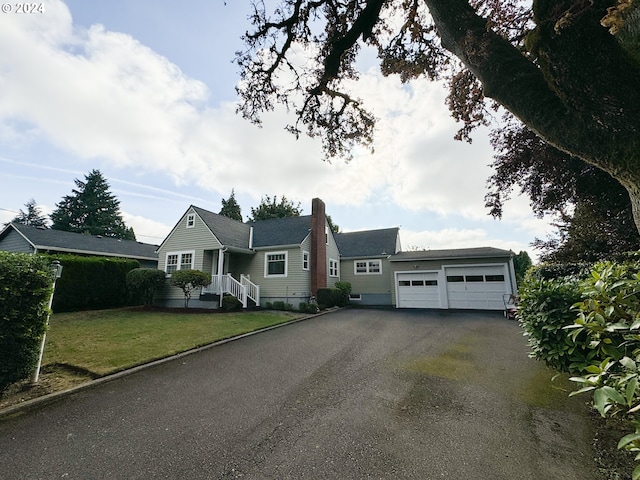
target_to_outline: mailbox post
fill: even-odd
[[[56,280],[61,277],[63,268],[59,261],[55,260],[57,261],[52,262],[51,268],[54,275],[52,292],[49,301],[48,308],[48,312],[46,323],[48,327],[50,317],[54,293],[55,291]],[[43,334],[40,349],[38,361],[35,369],[32,375],[31,379],[31,383],[34,384],[38,382],[40,372],[44,349],[46,338],[46,329]]]

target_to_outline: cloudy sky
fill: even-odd
[[[358,92],[379,119],[374,154],[360,153],[348,164],[341,161],[323,162],[319,143],[304,137],[297,141],[283,129],[292,119],[281,110],[266,116],[261,130],[235,114],[238,67],[232,63],[234,52],[242,47],[240,37],[248,28],[249,1],[195,0],[180,2],[165,0],[44,0],[44,12],[26,14],[13,11],[0,15],[0,224],[9,221],[32,197],[46,214],[92,169],[100,169],[120,203],[123,217],[140,241],[159,244],[191,203],[217,213],[234,188],[245,219],[264,195],[284,195],[310,214],[312,197],[322,197],[334,222],[344,231],[400,226],[402,248],[446,248],[490,246],[537,254],[528,244],[551,231],[547,220],[534,219],[525,197],[509,201],[501,222],[489,217],[483,203],[493,155],[485,132],[477,132],[472,145],[452,140],[457,128],[444,104],[445,92],[441,86],[425,81],[403,86],[396,78],[382,78],[365,56]]]

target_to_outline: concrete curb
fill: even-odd
[[[149,362],[84,383],[66,390],[52,393],[31,399],[21,403],[0,409],[0,420],[17,416],[45,405],[59,400],[65,397],[96,386],[113,381],[140,371],[166,363],[247,337],[322,316],[342,309],[340,308],[332,308],[315,314],[306,316],[282,323],[236,336],[221,340],[173,355]]]

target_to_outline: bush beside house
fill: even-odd
[[[54,276],[49,259],[28,254],[0,252],[0,393],[9,385],[30,375],[35,368],[38,360],[42,335],[45,333],[48,314],[48,303],[51,295]]]
[[[155,293],[159,291],[163,286],[166,280],[164,272],[158,269],[146,268],[134,268],[127,273],[126,280],[126,285],[131,299],[134,304],[152,305]]]
[[[349,305],[349,296],[351,292],[351,284],[348,282],[336,282],[335,288],[320,288],[317,292],[317,301],[320,309],[329,308],[336,306],[343,307]]]
[[[620,439],[619,446],[637,454],[640,450],[640,419],[637,414],[640,409],[640,262],[636,257],[618,262],[599,262],[586,269],[572,267],[568,269],[556,268],[556,277],[541,272],[545,267],[535,268],[529,272],[520,290],[521,302],[518,312],[518,318],[528,337],[532,356],[559,371],[569,373],[580,388],[571,394],[589,393],[593,395],[592,406],[604,417],[615,416],[625,418],[636,430]],[[632,480],[640,479],[640,465],[633,471]]]
[[[170,281],[170,284],[181,289],[184,295],[184,307],[188,309],[188,305],[192,292],[204,286],[208,286],[211,282],[211,277],[210,275],[198,270],[178,270],[172,273]]]
[[[56,284],[56,292],[53,305],[53,312],[61,312],[117,308],[129,305],[129,298],[126,279],[128,272],[141,266],[138,261],[113,257],[97,257],[70,255],[42,255],[50,263],[54,260],[58,260],[63,266],[63,274]]]

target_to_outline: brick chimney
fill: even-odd
[[[312,203],[311,236],[311,258],[310,262],[311,272],[311,291],[312,295],[317,296],[317,289],[327,287],[327,280],[326,231],[325,203],[319,198],[313,198]]]

